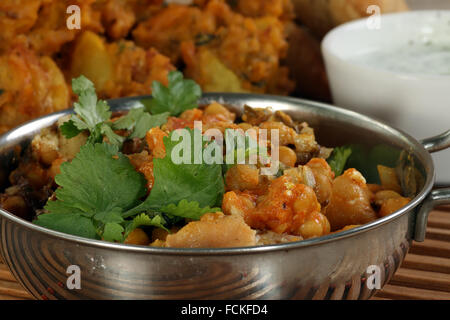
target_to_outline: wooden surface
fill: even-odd
[[[432,212],[429,217],[426,241],[419,243],[415,242],[406,256],[404,263],[391,280],[373,299],[441,299],[450,300],[450,207],[443,207]],[[33,299],[28,293],[15,279],[4,264],[0,256],[0,300],[11,299]]]

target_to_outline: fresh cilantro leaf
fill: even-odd
[[[62,135],[69,139],[74,137],[78,135],[78,134],[82,132],[83,131],[78,129],[78,128],[72,120],[70,120],[65,122],[60,126],[60,130],[62,134]]]
[[[87,129],[91,130],[98,124],[110,119],[112,113],[106,101],[98,100],[95,90],[94,84],[90,80],[83,76],[81,76],[72,80],[72,89],[78,96],[79,101],[74,103],[74,111],[79,116],[82,123],[79,121],[75,121],[75,124],[80,130]]]
[[[178,71],[171,71],[168,76],[169,85],[166,87],[158,81],[153,81],[152,86],[152,99],[149,104],[149,111],[153,114],[158,114],[166,112],[170,112],[170,115],[177,116],[186,110],[198,107],[198,99],[202,96],[202,91],[199,85],[195,81],[183,79],[183,74]]]
[[[151,217],[147,214],[143,213],[141,214],[136,216],[133,220],[129,221],[127,221],[127,226],[126,224],[124,238],[126,239],[127,236],[135,229],[142,226],[151,226],[161,228],[167,231],[168,231],[166,227],[165,226],[166,222],[162,216],[160,215],[156,215],[153,217]]]
[[[151,129],[155,127],[158,127],[166,123],[169,115],[169,113],[167,112],[155,115],[151,115],[148,113],[144,113],[141,118],[140,117],[136,123],[134,130],[130,136],[130,138],[144,138],[147,132]]]
[[[69,223],[65,224],[68,218],[87,218],[93,226],[98,226],[97,234],[105,238],[117,240],[117,236],[112,232],[118,230],[117,226],[110,224],[118,224],[123,221],[122,213],[139,204],[141,199],[146,193],[145,178],[135,170],[127,157],[118,152],[118,147],[110,144],[87,144],[81,147],[80,151],[70,163],[66,162],[61,165],[61,173],[54,178],[56,182],[60,187],[55,191],[56,201],[48,201],[44,209],[49,213],[40,215],[36,223],[60,231],[80,235],[80,227],[77,223],[73,223],[71,232]],[[84,233],[92,239],[92,228]],[[107,237],[103,230],[109,224]],[[82,225],[86,226],[87,222]]]
[[[170,204],[177,204],[184,199],[189,202],[196,201],[200,207],[203,207],[220,205],[224,190],[224,184],[221,164],[194,164],[194,160],[187,164],[181,163],[176,165],[172,158],[172,151],[180,142],[172,141],[172,137],[176,131],[172,131],[168,137],[164,137],[164,143],[166,150],[166,156],[162,159],[154,159],[154,176],[155,180],[154,185],[147,199],[139,206],[125,213],[124,218],[140,212],[157,211]],[[183,129],[189,132],[191,155],[194,156],[194,130],[188,129]],[[206,146],[203,146],[202,152]]]
[[[178,217],[191,219],[195,220],[199,220],[204,214],[209,213],[221,211],[221,208],[212,208],[208,206],[200,208],[199,203],[195,201],[190,202],[184,199],[177,204],[170,204],[165,206],[161,208],[161,212],[169,215]]]
[[[123,211],[119,208],[114,208],[112,209],[107,211],[96,213],[93,217],[95,220],[100,222],[104,224],[111,223],[122,223],[124,220],[121,215],[121,211]]]
[[[352,153],[352,148],[348,147],[343,146],[345,147],[340,147],[334,148],[332,155],[327,160],[332,170],[335,174],[336,177],[342,174],[345,167],[348,159]]]
[[[47,228],[65,233],[87,238],[96,239],[100,239],[97,233],[93,222],[90,218],[83,216],[79,213],[75,213],[65,212],[64,214],[52,213],[42,214],[38,216],[37,220],[33,221],[34,224]]]
[[[111,128],[109,122],[108,122],[112,114],[109,105],[103,100],[98,100],[95,90],[94,84],[90,80],[83,76],[81,76],[72,80],[72,89],[74,93],[78,95],[78,102],[74,102],[74,107],[75,115],[72,115],[71,119],[60,126],[61,133],[67,138],[72,138],[76,136],[84,130],[88,130],[90,134],[88,139],[88,143],[93,143],[102,142],[102,135],[106,135],[111,144],[119,145],[123,142],[124,138],[116,134]]]
[[[132,109],[125,115],[121,117],[112,123],[112,128],[116,130],[132,130],[141,116],[145,113],[145,111],[144,107],[140,107],[138,108]]]
[[[100,126],[100,133],[105,136],[108,140],[109,143],[117,146],[123,145],[122,144],[125,139],[125,138],[115,133],[111,127],[108,123],[102,123]]]
[[[102,237],[104,240],[113,242],[116,241],[123,242],[124,240],[123,231],[124,233],[124,228],[118,223],[113,222],[109,222],[105,224],[103,234],[102,232]]]
[[[167,120],[169,113],[167,112],[155,115],[150,115],[142,106],[141,108],[131,109],[128,114],[119,119],[112,124],[113,129],[123,129],[133,131],[128,138],[144,138],[146,134],[151,128],[158,127],[167,122]]]

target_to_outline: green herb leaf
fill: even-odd
[[[113,242],[116,241],[123,242],[124,240],[124,235],[123,237],[124,228],[118,223],[110,222],[105,224],[103,235],[102,236],[104,240]]]
[[[72,120],[70,120],[65,122],[60,126],[60,130],[62,134],[62,135],[69,139],[74,137],[81,133],[83,131],[78,129],[78,128]]]
[[[119,119],[112,124],[113,129],[124,129],[132,131],[129,138],[144,138],[147,132],[154,127],[158,127],[167,122],[167,120],[169,113],[167,112],[155,115],[150,115],[143,107],[135,109],[131,109],[128,114]]]
[[[165,226],[166,222],[162,216],[160,215],[156,215],[153,217],[151,217],[147,214],[143,213],[141,214],[136,216],[133,220],[129,221],[127,221],[127,225],[125,229],[125,233],[124,238],[126,239],[127,236],[135,229],[142,226],[150,226],[164,229],[164,230],[168,231],[166,227]]]
[[[332,154],[328,160],[327,160],[336,177],[342,174],[347,162],[347,161],[352,153],[352,149],[349,147],[344,147],[338,147],[334,149]]]
[[[196,201],[200,207],[215,206],[219,206],[224,192],[224,184],[221,164],[194,164],[194,160],[187,164],[181,163],[176,165],[172,158],[172,150],[181,142],[171,140],[176,131],[172,131],[168,137],[164,137],[164,143],[166,150],[166,156],[162,159],[154,159],[154,173],[155,183],[147,199],[139,206],[125,213],[124,217],[128,217],[137,213],[150,211],[151,212],[158,211],[162,208],[170,204],[177,204],[184,199],[189,202]],[[190,145],[191,147],[190,153],[193,158],[194,154],[194,130],[188,129],[182,129],[189,132]],[[203,153],[205,145],[201,151]]]
[[[183,74],[178,71],[171,71],[168,76],[169,84],[167,88],[159,82],[155,81],[152,84],[152,94],[153,98],[149,104],[149,109],[152,114],[158,114],[166,112],[170,112],[170,115],[177,116],[186,110],[198,107],[198,99],[202,96],[202,91],[199,85],[195,81],[183,79]]]
[[[90,80],[83,76],[81,76],[72,80],[72,89],[78,96],[78,102],[74,102],[74,107],[75,115],[72,115],[70,120],[64,123],[60,127],[61,133],[67,138],[72,138],[79,134],[82,130],[87,130],[91,133],[88,139],[89,144],[90,143],[102,142],[102,134],[108,135],[109,140],[116,144],[120,144],[120,136],[116,135],[111,129],[106,127],[106,123],[110,118],[112,114],[108,105],[105,100],[98,100],[96,94],[94,85]]]
[[[96,239],[100,239],[96,231],[96,229],[92,220],[78,213],[73,213],[65,212],[64,214],[52,213],[42,214],[38,216],[37,220],[33,221],[34,224],[47,228],[65,233],[87,238]]]
[[[79,122],[74,122],[80,130],[87,129],[91,130],[98,124],[103,122],[109,120],[112,114],[108,105],[105,100],[98,100],[95,90],[94,84],[90,80],[83,76],[81,76],[72,80],[72,89],[77,94],[79,99],[78,102],[74,103],[74,110],[83,122],[85,126],[78,127]]]
[[[161,208],[161,212],[169,215],[178,217],[191,219],[195,220],[199,220],[204,214],[209,213],[221,211],[221,208],[215,207],[217,208],[212,208],[208,206],[201,208],[198,202],[194,201],[190,202],[184,199],[180,201],[177,205],[171,204],[165,206]]]
[[[145,113],[140,117],[136,123],[134,130],[130,136],[130,138],[144,138],[147,132],[151,129],[155,127],[159,127],[167,122],[167,117],[168,119],[169,113],[167,112],[155,115],[150,115],[149,113]]]
[[[117,151],[119,147],[104,143],[102,144],[87,144],[81,147],[80,151],[71,162],[61,164],[61,173],[55,177],[55,181],[60,187],[55,192],[56,200],[48,202],[45,208],[48,213],[39,216],[38,221],[42,219],[46,226],[53,229],[73,234],[80,234],[78,225],[74,223],[72,233],[69,226],[58,222],[62,219],[64,223],[63,215],[77,215],[91,220],[92,225],[99,223],[98,234],[103,235],[102,228],[111,223],[119,223],[123,221],[122,213],[139,204],[141,199],[146,193],[144,177],[134,169],[127,157]],[[118,230],[117,226],[109,225],[109,231]],[[57,223],[49,223],[52,219],[56,219]],[[86,232],[86,234],[92,238],[92,232]],[[107,236],[116,240],[117,236],[110,237],[110,232]],[[59,229],[60,227],[64,227],[64,231]]]
[[[102,123],[100,126],[100,133],[106,137],[110,143],[117,146],[121,146],[125,139],[125,137],[123,137],[115,133],[112,129],[109,123]]]

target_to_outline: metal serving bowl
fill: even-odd
[[[293,243],[266,246],[219,249],[181,249],[126,245],[86,239],[42,228],[2,210],[0,216],[1,253],[5,262],[18,280],[35,298],[44,299],[278,299],[368,299],[377,291],[377,282],[382,286],[387,283],[406,255],[412,240],[424,241],[428,212],[436,205],[450,203],[450,188],[432,190],[435,177],[432,159],[428,153],[450,147],[450,131],[440,136],[418,142],[411,137],[382,123],[356,113],[324,104],[286,97],[218,93],[204,95],[201,105],[215,100],[233,106],[236,112],[241,112],[245,104],[254,107],[271,107],[275,110],[283,110],[297,120],[306,121],[315,129],[318,141],[324,146],[334,146],[349,143],[361,143],[367,146],[385,144],[409,153],[414,160],[416,168],[423,174],[423,185],[409,204],[393,214],[356,228],[339,233]],[[17,145],[24,148],[41,129],[52,125],[60,117],[72,111],[62,111],[30,122],[7,133],[0,138],[0,177],[7,177],[8,172],[15,166]],[[142,96],[108,101],[114,110],[130,109]],[[79,267],[81,289],[73,288],[71,277],[74,265]],[[373,276],[379,276],[378,281],[372,281]]]

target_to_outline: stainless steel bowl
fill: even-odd
[[[432,190],[435,177],[433,164],[430,153],[450,146],[450,132],[420,143],[402,132],[360,114],[319,103],[285,97],[220,93],[204,95],[201,104],[214,100],[231,105],[240,113],[245,104],[255,107],[270,107],[290,113],[295,119],[309,122],[316,130],[318,140],[322,145],[331,146],[349,143],[362,143],[366,145],[384,144],[409,152],[415,160],[416,167],[424,176],[424,183],[419,192],[408,205],[391,215],[362,226],[340,233],[293,243],[255,247],[216,249],[189,249],[159,248],[118,244],[86,239],[57,232],[34,225],[5,211],[0,210],[1,253],[5,262],[18,280],[35,298],[42,299],[330,299],[367,299],[377,291],[377,275],[381,287],[387,283],[406,255],[412,240],[423,241],[429,211],[436,205],[450,203],[450,188]],[[9,132],[0,138],[0,177],[7,175],[14,165],[17,146],[24,148],[41,129],[52,125],[60,117],[71,111],[64,111],[35,120]],[[131,108],[143,96],[108,101],[115,110]],[[73,288],[73,277],[77,275],[69,266],[78,266],[81,288]]]

